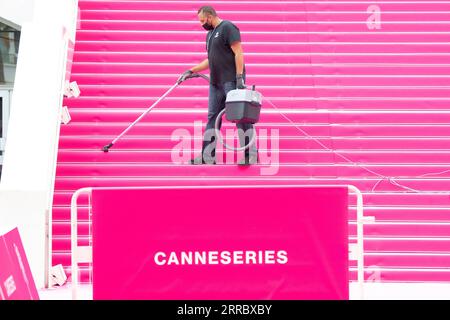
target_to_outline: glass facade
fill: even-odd
[[[0,23],[0,85],[10,84],[14,84],[15,69],[16,69],[18,53],[20,37],[20,31],[17,30],[7,25]]]
[[[11,93],[13,89],[17,63],[20,35],[20,31],[0,22],[0,176],[1,176],[4,152],[5,142],[10,109]]]

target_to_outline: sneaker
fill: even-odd
[[[240,160],[238,161],[238,165],[242,166],[246,166],[259,163],[258,162],[258,156],[256,155],[252,155],[250,156],[246,156]]]
[[[208,164],[216,164],[215,159],[205,159],[201,156],[199,156],[195,158],[190,160],[189,164],[193,165]]]

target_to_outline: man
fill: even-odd
[[[202,145],[202,154],[194,159],[191,160],[190,164],[215,164],[215,158],[216,138],[214,132],[215,122],[218,115],[225,107],[226,94],[230,91],[236,89],[245,89],[245,69],[243,53],[241,42],[240,31],[234,24],[229,21],[220,19],[212,6],[203,6],[198,11],[198,17],[200,22],[204,29],[208,31],[206,39],[206,48],[208,55],[207,59],[183,73],[180,79],[183,80],[193,74],[210,68],[210,81],[208,111],[208,119]],[[250,140],[254,133],[252,124],[237,124],[239,138],[241,146],[245,146]],[[244,158],[237,163],[240,165],[256,164],[258,160],[256,147],[253,143],[250,147],[246,149]]]

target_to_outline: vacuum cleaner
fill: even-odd
[[[232,148],[225,144],[221,136],[219,126],[220,122],[225,112],[227,120],[236,123],[249,123],[254,124],[258,122],[259,120],[262,99],[262,95],[255,90],[255,86],[253,86],[252,90],[246,89],[239,89],[231,90],[227,95],[224,109],[220,113],[217,118],[215,124],[215,129],[216,135],[221,143],[228,149],[238,151],[244,150],[250,147],[256,140],[256,134],[254,128],[251,141],[243,147],[239,148]],[[102,152],[108,152],[116,143],[119,140],[157,105],[165,98],[178,86],[184,81],[188,79],[201,77],[202,78],[209,82],[209,79],[206,75],[198,73],[194,73],[182,80],[179,78],[176,83],[172,86],[155,102],[141,115],[121,133],[107,145],[102,148]]]
[[[220,143],[230,150],[237,151],[242,151],[248,149],[256,140],[256,132],[253,127],[252,137],[248,143],[244,146],[239,148],[229,147],[223,140],[220,131],[219,126],[224,113],[225,113],[227,120],[236,123],[245,123],[254,124],[259,121],[260,113],[262,102],[262,96],[259,92],[255,90],[255,86],[253,84],[252,90],[246,89],[237,89],[229,91],[226,97],[225,107],[219,114],[215,122],[215,133]]]

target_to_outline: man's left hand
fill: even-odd
[[[244,81],[243,75],[242,74],[238,74],[236,77],[236,85],[237,89],[245,89],[246,87]]]

